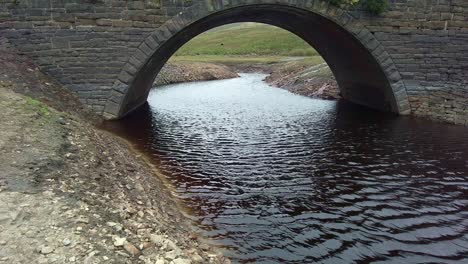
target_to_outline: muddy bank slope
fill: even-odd
[[[269,84],[273,86],[285,89],[293,93],[309,97],[330,100],[338,99],[341,97],[337,83],[330,69],[326,63],[322,62],[316,64],[305,61],[291,61],[284,63],[280,63],[272,67],[270,75],[264,80]]]
[[[333,74],[327,64],[319,57],[292,57],[279,62],[262,64],[263,63],[248,63],[228,64],[226,65],[236,72],[259,73],[268,74],[264,81],[270,85],[279,88],[285,89],[293,93],[313,98],[317,98],[329,100],[333,100],[341,98],[338,85]]]
[[[216,263],[229,263],[216,250],[209,247],[197,236],[189,222],[182,214],[170,191],[161,178],[154,176],[158,173],[125,141],[107,132],[98,129],[81,117],[90,115],[74,96],[40,73],[31,61],[24,57],[16,55],[4,42],[0,52],[0,106],[3,110],[0,120],[0,210],[0,263]],[[35,96],[37,100],[16,92]],[[97,117],[93,117],[95,122],[99,121]]]

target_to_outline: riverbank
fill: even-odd
[[[273,86],[285,89],[293,93],[313,98],[317,98],[329,100],[335,100],[341,97],[338,85],[328,65],[319,58],[308,58],[303,60],[285,62],[273,66],[270,75],[264,80],[269,84]]]
[[[162,69],[158,75],[155,81],[155,85],[159,86],[164,85],[187,82],[202,81],[217,80],[235,78],[240,76],[237,73],[225,65],[212,63],[194,62],[168,62]]]
[[[253,57],[205,56],[183,56],[176,57],[164,67],[156,80],[155,85],[161,85],[185,82],[215,80],[226,79],[238,77],[237,73],[245,72],[252,73],[261,73],[270,74],[264,81],[273,86],[287,90],[293,93],[314,98],[319,98],[329,100],[334,100],[340,98],[339,89],[335,79],[331,71],[321,57]]]
[[[198,237],[189,221],[182,213],[183,209],[178,203],[155,169],[147,163],[142,155],[135,151],[129,143],[111,133],[95,128],[101,120],[85,108],[75,96],[41,73],[29,59],[19,55],[4,42],[0,40],[0,106],[3,110],[0,120],[0,224],[0,263],[103,263],[229,263],[215,248],[211,248]]]

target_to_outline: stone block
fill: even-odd
[[[119,74],[118,79],[119,80],[122,82],[126,84],[129,84],[133,79],[133,75],[132,75],[125,71],[123,71]]]
[[[128,73],[132,75],[134,75],[139,71],[133,66],[131,65],[133,64],[128,63],[123,67],[123,71],[124,70]]]
[[[115,27],[131,27],[133,25],[133,21],[125,20],[112,20],[112,26]]]
[[[128,1],[127,4],[127,8],[130,10],[143,10],[145,7],[145,5],[143,1]]]
[[[114,102],[110,101],[106,104],[106,105],[104,109],[104,114],[106,119],[112,119],[118,117],[118,116],[120,109],[120,105]]]
[[[151,36],[147,38],[146,37],[145,42],[148,46],[150,48],[153,50],[156,50],[159,46],[159,45],[156,41],[152,36]]]
[[[154,52],[155,51],[151,49],[146,43],[147,42],[143,42],[139,47],[139,51],[140,50],[148,56],[151,56]]]
[[[437,73],[430,73],[425,76],[427,76],[426,80],[427,78],[427,81],[440,81],[441,79],[441,74]]]
[[[111,19],[96,19],[96,25],[101,26],[112,26],[113,24]]]

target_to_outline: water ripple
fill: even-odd
[[[261,81],[262,75],[244,75],[238,79],[168,86],[155,89],[149,97],[150,111],[132,117],[120,124],[120,132],[126,134],[153,156],[154,160],[172,182],[187,205],[193,209],[193,214],[205,235],[224,247],[228,256],[241,263],[457,263],[468,262],[468,129],[379,113],[344,103],[316,100],[290,94],[286,91],[269,87]]]

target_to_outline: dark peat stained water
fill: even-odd
[[[174,186],[205,236],[224,248],[226,253],[234,262],[251,263],[468,263],[468,128],[381,113],[348,103],[312,99],[292,94],[284,90],[271,87],[262,82],[263,74],[243,74],[241,78],[219,81],[188,83],[155,88],[150,95],[148,106],[122,121],[111,124],[113,130],[129,139],[149,155]]]

